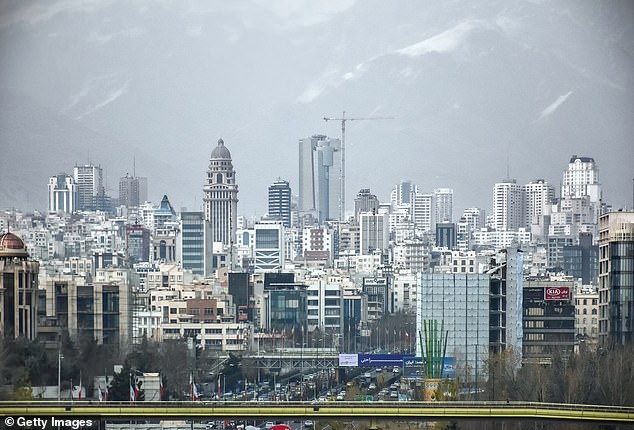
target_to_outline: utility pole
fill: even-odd
[[[65,357],[61,354],[61,345],[59,350],[58,348],[58,382],[57,399],[58,403],[61,399],[61,359]],[[71,387],[71,392],[72,390],[72,385]]]
[[[371,117],[355,118],[345,117],[346,113],[344,110],[342,115],[340,118],[328,117],[323,117],[324,121],[341,121],[341,160],[340,183],[340,197],[339,201],[340,221],[344,221],[345,213],[345,131],[346,121],[371,120],[377,120],[394,119],[394,117]]]

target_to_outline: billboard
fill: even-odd
[[[544,296],[545,300],[564,300],[568,301],[571,298],[570,293],[570,287],[545,287],[544,292]]]
[[[339,367],[376,367],[393,366],[402,367],[406,360],[414,358],[414,355],[392,354],[339,354]]]
[[[342,367],[358,367],[358,355],[356,354],[339,354],[339,366]]]

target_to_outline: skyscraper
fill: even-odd
[[[563,172],[561,191],[561,199],[572,198],[580,198],[585,196],[589,196],[592,203],[598,203],[601,199],[601,187],[599,181],[599,171],[594,159],[589,157],[580,157],[573,155],[570,160],[568,165],[568,169]]]
[[[449,188],[439,188],[434,190],[435,208],[435,223],[439,223],[452,222],[453,216],[453,189]]]
[[[394,187],[391,193],[390,198],[392,206],[396,207],[403,204],[407,205],[411,204],[412,196],[416,190],[416,186],[412,184],[412,182],[408,180],[403,180]]]
[[[544,179],[535,179],[524,186],[524,201],[525,217],[524,226],[529,229],[532,223],[537,223],[540,216],[544,214],[544,208],[555,199],[555,189],[547,183]]]
[[[324,135],[316,135],[299,140],[299,190],[298,207],[301,216],[311,213],[320,223],[329,219],[339,219],[344,213],[346,208],[341,208],[341,141],[337,139],[331,139]]]
[[[278,178],[279,179],[271,184],[268,189],[268,217],[281,221],[285,227],[291,227],[291,190],[289,182]]]
[[[102,167],[89,164],[87,165],[74,167],[74,178],[77,188],[77,210],[94,210],[96,205],[96,200],[99,196],[104,197],[103,174]]]
[[[355,205],[355,220],[358,219],[359,214],[363,212],[376,213],[378,212],[379,204],[380,203],[376,195],[370,193],[370,189],[361,189],[358,193],[354,201]]]
[[[412,216],[416,228],[421,230],[424,232],[428,232],[432,230],[432,217],[433,195],[416,192],[413,197],[412,208]]]
[[[235,181],[235,171],[233,167],[230,151],[225,147],[223,139],[219,139],[217,147],[211,153],[206,183],[203,188],[203,196],[205,220],[210,223],[211,231],[211,241],[221,243],[226,246],[231,246],[236,242],[238,187]]]
[[[49,178],[48,189],[49,198],[48,209],[49,213],[58,213],[56,212],[73,213],[77,208],[77,187],[74,178],[64,173],[61,173],[57,175]]]
[[[387,214],[382,214],[362,213],[359,216],[360,232],[360,255],[370,255],[375,251],[379,250],[384,251],[387,249],[389,240],[389,222]]]
[[[180,217],[181,221],[180,232],[179,252],[183,269],[190,269],[194,274],[207,276],[211,274],[211,260],[209,256],[211,249],[211,242],[205,239],[211,234],[209,230],[209,223],[204,220],[204,214],[201,212],[181,212]]]
[[[607,347],[617,344],[623,345],[634,341],[634,329],[632,322],[634,315],[634,269],[634,212],[610,212],[600,217],[599,224],[599,341],[602,346]]]
[[[127,173],[125,177],[120,178],[119,185],[119,204],[128,207],[137,207],[147,200],[147,178],[141,177],[129,176]]]
[[[523,216],[523,206],[524,200],[521,186],[517,184],[515,179],[508,179],[494,185],[493,208],[494,226],[497,231],[513,231],[523,226],[524,217]]]

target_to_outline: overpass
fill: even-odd
[[[262,369],[316,369],[320,370],[331,369],[339,367],[339,356],[338,352],[330,350],[300,349],[294,348],[275,353],[260,353],[247,357],[254,361],[254,367]]]
[[[102,422],[117,419],[159,419],[163,420],[192,419],[277,419],[309,418],[314,420],[353,419],[359,420],[404,419],[413,419],[426,421],[443,420],[548,420],[634,424],[634,407],[526,402],[501,402],[481,401],[459,402],[262,402],[141,402],[134,404],[119,402],[101,402],[79,401],[73,402],[18,401],[14,402],[0,402],[0,417],[53,417],[60,418],[87,417]]]

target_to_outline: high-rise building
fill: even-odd
[[[54,319],[60,329],[67,330],[70,337],[76,341],[83,337],[94,340],[99,344],[107,344],[123,346],[128,344],[131,340],[132,332],[132,295],[131,290],[124,280],[118,280],[110,279],[106,282],[95,282],[88,284],[81,278],[63,275],[49,280],[46,284],[46,299],[47,317]],[[105,269],[104,273],[113,269]],[[114,269],[121,271],[120,267]]]
[[[77,188],[77,210],[94,210],[96,205],[96,200],[105,197],[103,182],[103,172],[101,167],[90,164],[86,165],[74,167],[74,178]]]
[[[561,191],[561,199],[580,198],[585,196],[589,196],[592,203],[596,203],[600,202],[602,197],[601,192],[601,187],[599,181],[599,171],[594,159],[589,157],[580,157],[573,155],[570,160],[568,165],[568,169],[563,172]]]
[[[432,228],[432,217],[433,195],[420,193],[416,192],[413,197],[412,208],[412,216],[416,229],[420,229],[424,232],[429,232]]]
[[[455,223],[446,222],[442,223],[436,223],[436,246],[446,248],[452,250],[457,245],[456,225]]]
[[[211,242],[205,239],[210,235],[209,223],[205,221],[203,212],[180,212],[180,218],[181,222],[180,229],[180,239],[177,252],[180,256],[183,269],[187,269],[191,270],[193,274],[206,276],[211,274],[211,259],[209,258],[211,247]]]
[[[143,262],[150,262],[150,230],[141,225],[128,225],[125,230],[126,246],[126,256],[132,264]]]
[[[268,216],[273,219],[282,221],[282,224],[286,227],[291,227],[291,190],[289,182],[278,178],[278,179],[271,184],[268,189]]]
[[[435,210],[435,223],[439,223],[452,222],[453,218],[453,189],[449,188],[439,188],[434,190]]]
[[[168,235],[176,229],[178,221],[176,213],[168,199],[167,195],[164,195],[160,204],[159,204],[158,208],[154,209],[153,217],[152,234],[156,236],[164,236]]]
[[[355,207],[355,220],[359,220],[358,219],[359,214],[363,212],[374,213],[378,213],[379,203],[380,203],[376,195],[370,193],[370,189],[361,189],[358,193],[354,201]]]
[[[523,269],[524,257],[523,252],[516,248],[508,248],[497,254],[494,266],[487,271],[490,276],[490,287],[489,306],[490,314],[489,351],[496,354],[504,350],[511,350],[521,358],[523,339],[523,291],[524,273]]]
[[[217,147],[211,153],[206,183],[203,188],[203,194],[205,220],[210,223],[211,231],[211,241],[221,243],[225,246],[232,246],[236,241],[238,190],[235,178],[235,171],[233,167],[230,151],[225,147],[223,139],[219,139]]]
[[[60,212],[67,213],[73,213],[77,208],[77,187],[73,177],[64,173],[61,173],[57,175],[49,178],[48,187],[48,193],[49,197],[48,202],[48,209],[49,213],[56,213]]]
[[[282,269],[285,257],[284,254],[285,249],[284,244],[284,229],[281,221],[258,221],[254,227],[255,240],[254,251],[254,270],[257,272],[278,271]]]
[[[409,206],[412,202],[412,198],[416,190],[416,186],[412,184],[412,182],[408,180],[403,180],[393,188],[390,197],[391,203],[393,207],[396,207],[404,204]]]
[[[343,218],[345,211],[341,206],[341,141],[337,139],[331,139],[324,135],[315,135],[309,138],[299,139],[299,179],[298,208],[300,216],[311,214],[321,223],[327,220]]]
[[[455,358],[456,362],[463,363],[461,373],[465,380],[486,380],[486,363],[489,352],[490,313],[489,304],[489,297],[490,291],[488,274],[454,273],[417,273],[417,308],[416,317],[417,333],[425,333],[424,326],[425,321],[435,321],[435,326],[447,333],[446,356]],[[417,355],[423,354],[422,345],[417,341]]]
[[[614,344],[622,344],[631,343],[634,339],[634,326],[632,322],[634,314],[634,212],[621,212],[605,213],[599,220],[599,342],[601,346],[608,347]]]
[[[141,177],[129,176],[126,172],[126,176],[120,178],[119,185],[119,204],[128,207],[137,207],[146,201],[148,196],[147,191],[147,178]]]
[[[523,197],[522,187],[518,185],[515,179],[508,179],[494,185],[493,206],[494,228],[498,231],[513,231],[524,226],[523,207],[524,200]]]
[[[486,214],[484,210],[476,207],[473,207],[464,209],[462,217],[469,225],[471,231],[478,230],[484,227],[486,223]]]
[[[387,214],[360,213],[360,255],[369,255],[378,250],[383,251],[387,250],[389,239],[389,220]]]
[[[524,200],[525,218],[523,226],[530,229],[531,224],[538,224],[540,216],[544,215],[546,206],[553,202],[555,197],[555,189],[543,179],[535,179],[524,186]]]
[[[37,336],[38,299],[37,301],[38,284],[39,262],[30,259],[24,242],[15,234],[8,232],[0,236],[0,337],[4,339],[14,339],[22,337],[33,341]]]

